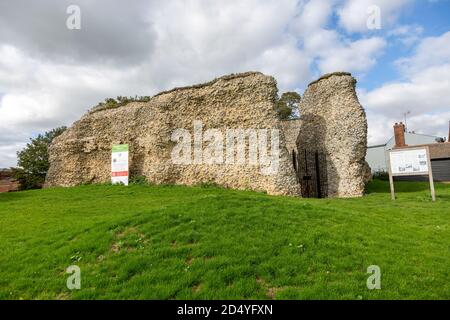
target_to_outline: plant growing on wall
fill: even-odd
[[[140,96],[130,97],[122,96],[118,96],[116,99],[112,98],[106,98],[104,101],[99,103],[91,109],[91,112],[94,112],[108,109],[112,109],[120,107],[132,102],[147,102],[149,101],[151,97],[149,96]]]

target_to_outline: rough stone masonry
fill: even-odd
[[[110,181],[111,148],[113,144],[128,143],[130,147],[130,177],[145,176],[150,183],[194,185],[204,183],[214,183],[228,188],[259,191],[275,195],[301,196],[301,187],[291,157],[286,146],[286,134],[291,149],[294,141],[313,147],[323,148],[330,157],[329,166],[337,170],[329,170],[328,183],[331,187],[330,196],[361,196],[364,190],[365,174],[365,152],[367,127],[364,111],[358,102],[354,88],[355,80],[348,74],[332,74],[308,88],[301,106],[302,118],[297,130],[286,132],[284,122],[279,120],[275,108],[277,89],[275,78],[256,72],[250,72],[221,77],[208,83],[175,89],[157,94],[147,102],[134,102],[120,108],[90,111],[55,140],[49,150],[50,168],[47,175],[46,186],[73,186],[85,183],[102,183]],[[170,155],[176,143],[170,138],[175,129],[192,130],[194,121],[201,121],[205,130],[218,128],[225,136],[227,129],[279,129],[279,167],[275,174],[269,175],[262,174],[259,165],[249,163],[237,164],[207,164],[203,163],[175,164]],[[251,148],[248,138],[245,143],[247,150]],[[203,144],[201,148],[208,148],[207,144]]]
[[[356,81],[349,73],[339,72],[324,75],[309,85],[303,96],[299,107],[301,111],[301,125],[296,142],[298,151],[301,156],[303,150],[323,152],[326,156],[327,186],[327,197],[350,197],[363,195],[366,182],[371,178],[370,169],[365,159],[367,147],[367,124],[365,112],[358,100],[355,89]]]

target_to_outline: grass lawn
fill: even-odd
[[[355,199],[304,199],[272,196],[251,192],[235,191],[212,187],[156,186],[85,186],[0,194],[0,299],[283,299],[450,299],[450,185],[436,184],[437,202],[432,204],[427,183],[396,182],[398,201],[391,202],[388,183],[374,180],[368,187],[368,196]],[[66,267],[74,264],[81,268],[81,289],[72,291],[66,289]],[[367,290],[367,268],[370,264],[381,267],[381,290]]]

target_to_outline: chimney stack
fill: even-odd
[[[395,148],[400,148],[405,147],[407,146],[405,142],[405,125],[401,122],[399,123],[395,123],[394,128],[395,144]]]

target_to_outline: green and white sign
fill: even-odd
[[[118,145],[112,145],[111,172],[111,182],[114,184],[121,183],[128,186],[129,176],[129,166],[128,162],[129,152],[128,144],[122,144]]]

